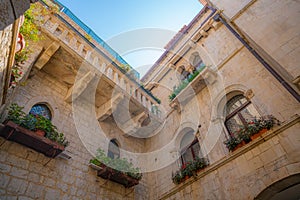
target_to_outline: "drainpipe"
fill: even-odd
[[[267,62],[245,41],[239,34],[239,33],[232,28],[220,14],[218,14],[214,16],[214,20],[218,22],[220,21],[220,22],[224,24],[229,31],[242,43],[263,66],[273,75],[288,92],[299,102],[300,102],[300,95],[283,79]]]

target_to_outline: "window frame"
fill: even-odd
[[[198,138],[196,136],[195,139],[192,141],[190,145],[180,150],[180,158],[181,166],[185,166],[189,162],[191,161],[185,161],[184,158],[184,154],[189,150],[191,151],[193,159],[193,161],[197,159],[195,158],[200,158],[194,151],[194,149],[192,147],[196,144],[198,144],[199,146],[199,154],[203,154],[201,152],[201,148],[199,142]]]
[[[120,158],[120,146],[117,140],[115,139],[111,139],[109,142],[107,156],[111,158],[112,159]],[[119,154],[115,154],[115,153],[113,150],[112,152],[111,145],[116,145],[114,146],[118,148],[118,152],[117,153]],[[112,155],[113,155],[113,157],[109,156]],[[117,157],[114,156],[117,155]]]
[[[225,119],[224,124],[229,136],[231,137],[235,137],[234,132],[233,132],[229,129],[227,125],[227,121],[231,119],[235,116],[239,116],[238,117],[241,121],[244,127],[246,127],[248,125],[247,121],[243,116],[241,113],[244,109],[251,105],[253,105],[251,101],[244,96],[245,95],[239,94],[241,95],[236,95],[231,98],[225,105],[225,109],[227,109],[227,106],[228,102],[237,96],[243,96],[244,99],[246,99],[246,102],[244,103],[239,107],[229,114],[227,116],[227,113]],[[258,112],[257,109],[256,111]]]
[[[37,115],[42,116],[50,120],[51,122],[53,118],[53,113],[49,105],[45,103],[37,103],[33,105],[30,109],[28,113],[29,114],[31,114],[35,116]],[[37,106],[44,107],[47,111],[49,115],[48,117],[45,116],[40,114],[34,113],[32,111],[33,108]]]

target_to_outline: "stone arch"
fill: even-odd
[[[239,94],[243,94],[249,89],[245,86],[240,84],[234,84],[225,88],[225,90],[220,92],[219,93],[215,98],[215,102],[212,106],[212,112],[213,120],[223,118],[223,112],[224,106],[225,106],[228,99],[229,98]]]
[[[189,62],[192,66],[196,67],[197,64],[201,61],[202,61],[202,60],[198,52],[196,51],[192,53],[189,58]]]
[[[58,126],[60,123],[60,112],[58,108],[58,103],[54,100],[52,96],[38,96],[31,98],[24,106],[24,111],[25,113],[29,113],[29,112],[34,105],[39,104],[43,104],[48,105],[46,106],[50,109],[52,116],[52,120],[53,124],[57,124]]]
[[[176,150],[180,150],[180,144],[182,139],[186,133],[193,131],[193,133],[196,137],[197,129],[197,125],[193,124],[195,123],[188,122],[183,123],[181,126],[180,126],[178,130],[180,130],[176,133],[175,140],[175,146]]]
[[[120,147],[120,143],[116,138],[112,138],[109,142],[108,147],[108,153],[107,153],[109,157],[114,158],[120,158],[120,152],[121,154]]]
[[[183,79],[183,74],[185,71],[185,65],[179,65],[178,67],[177,65],[174,71],[175,75],[177,79],[177,80],[182,81]]]
[[[259,193],[254,199],[255,200],[271,200],[290,199],[295,199],[300,197],[300,173],[286,177],[270,185]]]

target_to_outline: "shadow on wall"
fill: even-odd
[[[10,0],[1,0],[0,3],[0,31],[7,27],[8,25],[13,24],[16,19],[17,19],[22,15],[23,15],[26,10],[29,9],[30,5],[30,3],[34,3],[38,1],[39,0],[20,0],[16,1]]]
[[[265,189],[255,198],[253,199],[258,200],[272,200],[291,199],[300,199],[300,174],[295,174],[297,175],[292,175],[276,182],[271,185]]]

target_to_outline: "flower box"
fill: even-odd
[[[176,174],[172,173],[172,179],[173,183],[177,185],[187,180],[191,177],[193,177],[197,176],[198,171],[199,172],[209,165],[209,163],[208,159],[204,158],[196,158],[196,159],[188,163],[183,165],[180,170],[179,170],[174,173]]]
[[[246,142],[244,141],[242,141],[235,147],[234,148],[232,151],[232,152],[238,149],[239,148],[240,148],[246,144]]]
[[[11,121],[7,121],[4,125],[5,125],[1,132],[0,131],[0,136],[6,139],[23,145],[35,150],[36,151],[45,155],[45,156],[53,158],[60,154],[64,150],[64,146],[57,143],[45,137],[39,135],[34,132],[20,126]]]
[[[124,173],[111,168],[103,164],[102,163],[101,168],[103,168],[97,171],[97,176],[98,176],[104,179],[107,179],[120,184],[124,186],[125,188],[129,188],[138,184],[139,184],[139,180],[133,178]]]
[[[251,136],[251,140],[254,140],[259,137],[263,134],[268,131],[265,127],[264,129],[260,130],[258,133],[254,134]]]

